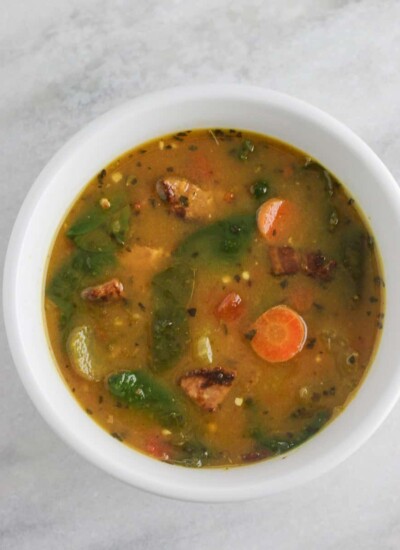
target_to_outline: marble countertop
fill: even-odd
[[[179,84],[214,82],[246,82],[280,90],[304,99],[328,111],[354,129],[377,153],[400,180],[400,2],[396,0],[204,0],[200,2],[148,0],[59,0],[2,0],[0,23],[0,250],[3,258],[13,221],[34,178],[54,152],[76,131],[93,118],[125,100],[148,91]],[[2,325],[0,331],[1,358],[0,389],[0,548],[5,550],[66,549],[104,550],[128,548],[143,549],[224,549],[335,550],[400,549],[400,403],[373,437],[356,454],[325,476],[287,492],[248,503],[213,505],[184,503],[151,496],[113,479],[85,461],[55,436],[31,404],[15,372]]]

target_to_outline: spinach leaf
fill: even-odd
[[[168,463],[187,467],[202,467],[208,463],[212,457],[212,454],[206,446],[198,440],[194,438],[190,438],[181,445],[173,445],[175,452],[173,456],[168,459]]]
[[[117,244],[111,239],[109,234],[101,228],[98,228],[94,230],[87,233],[75,236],[73,240],[76,246],[82,250],[90,252],[109,252],[114,250]]]
[[[185,422],[183,407],[173,393],[168,390],[162,383],[157,380],[149,373],[140,369],[133,371],[125,371],[109,376],[107,383],[110,393],[122,403],[136,409],[142,410],[152,415],[164,426],[182,426]]]
[[[162,371],[171,368],[184,353],[189,343],[189,334],[188,317],[186,309],[192,295],[194,282],[194,270],[186,264],[178,263],[158,274],[152,279],[153,299],[152,344],[152,368],[156,371]]]
[[[123,197],[117,197],[111,200],[111,207],[107,209],[103,209],[99,204],[92,206],[70,227],[66,234],[75,244],[80,249],[93,252],[101,252],[116,249],[118,245],[123,245],[128,231],[131,213],[130,208]]]
[[[241,145],[238,151],[237,152],[237,156],[240,160],[244,161],[248,160],[250,154],[254,152],[255,147],[254,143],[250,140],[248,139],[244,139],[246,140],[243,140]]]
[[[173,254],[178,258],[184,258],[194,265],[199,262],[202,263],[208,263],[218,261],[219,266],[221,261],[230,262],[236,261],[249,245],[252,236],[256,227],[255,214],[245,214],[243,215],[235,215],[204,227],[189,235],[179,246]]]
[[[356,231],[345,237],[342,243],[342,258],[343,264],[353,280],[355,285],[355,292],[361,297],[365,271],[366,249],[366,235],[361,231]]]
[[[47,296],[59,307],[61,315],[60,319],[60,323],[62,330],[66,328],[79,302],[79,292],[86,283],[89,283],[91,277],[97,276],[108,267],[114,266],[116,261],[114,255],[109,253],[90,252],[83,250],[78,250],[73,252],[70,256],[56,273],[48,285],[46,291]]]
[[[123,245],[125,244],[125,238],[129,228],[131,212],[129,205],[126,205],[118,211],[116,213],[111,219],[110,228],[111,235],[114,237],[118,244]]]
[[[258,447],[262,449],[267,449],[275,455],[278,455],[286,452],[298,446],[315,434],[324,426],[331,416],[331,412],[328,410],[320,410],[315,415],[312,421],[299,432],[295,434],[290,438],[286,435],[269,435],[259,428],[252,430],[251,435],[256,441]]]
[[[69,229],[66,234],[69,238],[73,238],[80,235],[83,235],[98,228],[102,224],[104,220],[105,211],[98,205],[91,208],[73,224]]]
[[[335,186],[337,186],[337,182],[323,166],[317,162],[313,160],[308,158],[304,164],[303,169],[307,170],[311,170],[317,173],[324,183],[325,187],[327,193],[330,198],[334,195]]]

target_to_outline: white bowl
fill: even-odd
[[[98,118],[75,136],[56,154],[38,177],[25,200],[14,227],[8,249],[4,278],[4,311],[7,333],[14,360],[27,392],[44,418],[65,441],[99,467],[134,486],[162,495],[196,501],[232,501],[252,498],[283,490],[310,479],[328,470],[354,452],[379,426],[393,407],[400,394],[400,339],[398,335],[400,324],[400,263],[393,254],[395,237],[400,235],[400,192],[390,173],[367,145],[347,128],[328,115],[305,103],[282,94],[254,87],[235,85],[215,85],[174,89],[147,95],[131,101]],[[316,158],[343,182],[369,220],[383,261],[387,299],[383,334],[372,367],[354,399],[340,416],[318,434],[285,457],[232,469],[188,469],[156,461],[118,442],[90,419],[73,397],[59,374],[46,338],[43,309],[44,278],[48,255],[61,221],[86,183],[107,164],[125,151],[150,139],[188,128],[212,128],[216,127],[246,129],[275,137],[296,147]]]

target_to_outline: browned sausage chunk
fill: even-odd
[[[86,300],[93,301],[108,301],[117,299],[121,297],[123,292],[123,284],[117,279],[115,278],[102,284],[84,289],[81,293],[81,297]]]
[[[225,398],[230,390],[236,375],[235,371],[227,371],[219,367],[210,370],[206,369],[193,370],[180,377],[179,384],[185,393],[201,407],[210,412],[215,411]]]
[[[305,254],[303,262],[303,272],[312,277],[327,281],[331,280],[337,265],[337,261],[327,259],[322,253],[318,251]]]
[[[171,211],[179,217],[190,219],[204,219],[208,218],[214,207],[214,202],[213,195],[209,192],[202,189],[185,178],[179,177],[166,177],[160,179],[156,184],[156,190],[161,199],[169,204]]]
[[[273,275],[288,275],[297,273],[301,267],[301,258],[300,254],[291,247],[287,246],[280,247],[270,246],[268,250],[271,262],[271,270]]]
[[[327,259],[320,251],[314,252],[303,253],[288,246],[280,247],[271,246],[268,248],[271,265],[271,270],[272,274],[277,276],[282,275],[291,275],[300,272],[312,277],[325,281],[330,281],[337,266],[337,261]]]

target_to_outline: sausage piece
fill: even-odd
[[[93,301],[107,301],[119,299],[122,295],[123,291],[123,284],[116,278],[114,278],[102,284],[84,289],[81,293],[81,297],[86,300]]]
[[[187,395],[201,407],[210,412],[215,411],[225,398],[229,392],[236,375],[235,371],[227,371],[219,367],[212,369],[201,369],[190,371],[182,376],[179,381],[179,385]]]
[[[305,254],[303,262],[303,269],[304,273],[312,277],[325,281],[331,280],[337,265],[337,261],[328,259],[319,251],[315,252],[312,252]]]
[[[156,185],[156,190],[161,199],[169,205],[172,212],[179,217],[187,219],[204,219],[208,218],[210,213],[214,206],[214,202],[213,195],[209,192],[202,189],[185,178],[179,177],[167,177],[159,179]]]
[[[278,247],[274,246],[270,246],[268,250],[271,262],[271,270],[273,275],[288,275],[297,273],[301,267],[301,257],[299,253],[289,246]]]
[[[284,275],[292,275],[301,272],[311,277],[325,281],[330,281],[337,266],[337,262],[331,259],[327,259],[320,251],[304,253],[300,252],[289,246],[277,247],[271,245],[268,249],[271,265],[271,270],[272,274],[277,276]]]

